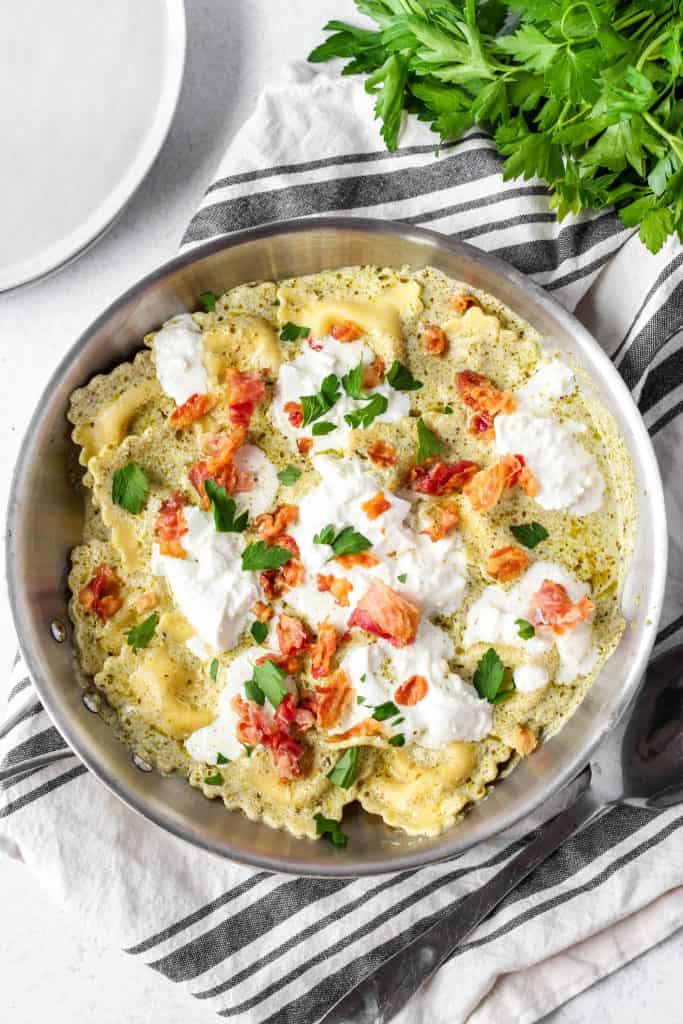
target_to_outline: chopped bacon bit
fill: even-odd
[[[448,463],[440,461],[422,463],[413,467],[410,472],[410,478],[414,490],[425,494],[442,496],[458,489],[463,489],[477,472],[479,468],[476,463],[468,460],[461,460],[455,463]]]
[[[229,433],[224,431],[212,435],[208,438],[205,448],[207,468],[211,477],[221,471],[224,467],[232,462],[237,452],[246,440],[247,432],[245,428],[238,426]]]
[[[381,580],[375,580],[356,607],[348,621],[349,626],[355,626],[389,641],[393,646],[401,648],[414,642],[420,620],[420,611],[418,607],[387,586]]]
[[[483,412],[473,414],[468,425],[468,433],[482,440],[493,440],[495,436],[495,432],[493,428],[493,419],[489,413]]]
[[[310,333],[307,337],[307,342],[310,348],[315,351],[323,351],[323,345],[320,341],[316,341]]]
[[[310,650],[311,664],[311,673],[316,679],[328,676],[332,669],[332,665],[339,641],[337,632],[334,626],[327,622],[323,622],[318,625],[318,636],[311,646]]]
[[[186,501],[180,492],[175,491],[161,504],[155,523],[154,530],[161,554],[178,558],[186,558],[186,553],[180,541],[181,537],[188,532],[188,528],[183,509]]]
[[[422,343],[422,351],[426,354],[441,356],[446,352],[448,346],[448,342],[444,332],[439,326],[429,324],[423,326],[421,331]]]
[[[282,700],[275,713],[272,724],[269,724],[263,712],[254,701],[245,701],[239,694],[233,698],[232,706],[238,717],[236,735],[239,742],[251,747],[261,745],[270,750],[274,766],[281,781],[297,778],[302,774],[302,759],[306,749],[293,733],[294,728],[304,732],[311,728],[315,720],[315,699],[308,694],[299,701],[294,693],[288,693]]]
[[[383,360],[377,355],[371,363],[364,366],[362,374],[362,386],[365,388],[376,388],[383,382],[386,368]]]
[[[362,509],[370,520],[374,520],[391,508],[391,502],[387,500],[382,491],[377,491],[369,500],[362,504]]]
[[[337,669],[328,675],[325,681],[325,685],[320,684],[316,685],[317,707],[318,722],[323,728],[328,729],[335,725],[344,715],[352,701],[355,694],[354,688],[350,686],[347,674],[342,669]]]
[[[251,608],[251,610],[257,620],[261,622],[268,622],[272,617],[274,613],[273,608],[269,605],[258,600]]]
[[[277,539],[277,545],[285,548],[291,552],[294,557],[282,567],[274,570],[266,570],[260,573],[261,584],[267,598],[271,600],[282,595],[284,591],[295,588],[303,583],[305,576],[304,568],[300,558],[300,551],[294,538],[288,534],[281,534]]]
[[[495,387],[488,377],[473,371],[466,370],[457,374],[456,381],[459,395],[463,402],[477,413],[485,413],[492,420],[500,413],[509,413],[514,411],[516,404],[514,394],[509,391],[502,391]],[[473,424],[470,424],[470,432],[474,431]]]
[[[297,448],[300,454],[305,456],[309,453],[313,445],[313,439],[310,437],[303,437],[296,440]]]
[[[244,700],[240,695],[236,695],[231,702],[232,708],[238,716],[238,720],[235,731],[239,742],[248,746],[253,747],[263,743],[265,738],[269,736],[270,730],[268,721],[256,702]]]
[[[276,629],[280,649],[284,655],[298,654],[305,650],[310,644],[310,634],[301,620],[285,612],[281,612],[279,616]]]
[[[316,724],[317,697],[309,692],[301,694],[297,701],[297,695],[290,692],[284,696],[274,715],[275,721],[282,726],[289,727],[293,725],[301,732],[306,732]]]
[[[149,591],[144,594],[136,601],[135,606],[136,610],[141,613],[150,610],[157,605],[157,594],[153,591]]]
[[[524,549],[511,545],[496,549],[490,554],[487,560],[487,573],[499,582],[507,582],[517,578],[528,568],[529,558]]]
[[[105,621],[110,618],[122,607],[123,601],[119,594],[120,580],[115,570],[106,563],[101,563],[95,568],[91,580],[79,591],[79,602],[86,612],[94,612],[101,621]]]
[[[301,762],[304,752],[304,747],[302,743],[283,731],[272,733],[270,744],[271,754],[275,769],[281,782],[287,781],[300,777],[303,771]]]
[[[431,525],[428,529],[421,531],[421,533],[429,536],[432,541],[436,542],[448,536],[457,525],[459,521],[459,512],[457,507],[449,502],[434,506],[434,513],[435,517]]]
[[[352,321],[346,321],[339,324],[333,324],[330,328],[329,332],[332,337],[339,342],[346,343],[354,341],[361,337],[363,332],[357,324]]]
[[[424,676],[420,675],[413,675],[399,686],[394,694],[394,699],[396,704],[406,706],[414,706],[426,697],[429,687],[428,683]]]
[[[237,452],[246,439],[247,433],[244,427],[239,426],[230,432],[221,432],[210,436],[205,447],[206,458],[192,465],[189,471],[189,478],[201,500],[202,508],[207,509],[209,504],[205,491],[204,483],[207,478],[213,479],[229,493],[239,493],[251,490],[254,482],[252,475],[243,472],[233,465],[233,460]]]
[[[301,402],[289,401],[284,406],[284,410],[288,417],[291,426],[297,429],[301,427],[303,423],[303,408]]]
[[[281,668],[288,676],[295,676],[301,673],[303,669],[303,658],[301,652],[289,654],[270,652],[259,657],[256,662],[257,665],[262,665],[269,661]]]
[[[333,561],[345,569],[350,569],[354,567],[367,568],[371,568],[379,563],[379,558],[367,551],[334,556]]]
[[[524,456],[511,454],[507,454],[500,459],[500,463],[508,469],[508,476],[505,489],[510,490],[518,481],[525,466]]]
[[[365,737],[380,736],[384,735],[384,729],[381,723],[371,718],[368,718],[358,723],[349,729],[342,733],[334,734],[329,737],[331,741],[340,742],[356,738]]]
[[[470,501],[473,511],[478,512],[490,511],[496,505],[507,488],[510,476],[510,469],[504,462],[500,462],[476,473],[462,489]]]
[[[476,298],[468,293],[451,296],[449,304],[451,309],[456,313],[460,315],[464,314],[471,306],[480,306],[480,304]]]
[[[182,429],[188,426],[193,422],[202,417],[214,407],[216,403],[216,398],[206,394],[195,393],[188,398],[184,403],[176,408],[170,417],[170,422],[175,429]]]
[[[367,451],[368,456],[372,462],[376,465],[384,468],[395,465],[397,461],[397,454],[395,449],[391,444],[377,439]]]
[[[230,422],[234,425],[247,428],[255,411],[256,406],[262,402],[266,394],[264,378],[264,371],[240,371],[234,368],[229,368],[226,373],[226,379],[228,395],[228,407]]]
[[[298,506],[291,504],[282,504],[277,506],[273,513],[263,513],[256,518],[254,526],[259,536],[268,543],[272,543],[279,537],[286,532],[289,526],[296,522],[298,515]]]
[[[538,493],[540,488],[539,482],[529,467],[525,465],[522,469],[517,481],[518,485],[525,493],[531,497],[535,497]]]
[[[586,594],[577,604],[573,604],[566,590],[562,585],[550,580],[545,579],[537,592],[532,595],[530,607],[530,621],[536,625],[546,626],[557,635],[561,635],[573,629],[578,623],[589,620],[595,609],[595,604]]]
[[[529,755],[536,749],[538,742],[537,734],[528,726],[524,725],[517,725],[511,738],[512,746],[520,756],[524,757]]]
[[[349,594],[353,589],[353,584],[347,579],[329,574],[318,573],[317,578],[317,587],[319,592],[331,592],[335,598],[338,605],[345,607],[349,607]]]

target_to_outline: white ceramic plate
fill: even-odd
[[[182,81],[186,39],[183,0],[8,0],[0,5],[0,147],[2,151],[0,182],[0,291],[16,287],[49,272],[73,258],[110,226],[148,172],[165,138],[175,110]]]

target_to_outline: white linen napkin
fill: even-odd
[[[683,621],[683,496],[680,485],[683,452],[683,249],[673,242],[653,258],[610,212],[556,223],[541,182],[502,181],[494,143],[480,130],[434,154],[434,136],[415,120],[407,126],[399,152],[388,155],[380,146],[369,99],[356,79],[332,79],[302,67],[284,87],[263,94],[252,117],[229,148],[182,243],[185,248],[218,234],[272,220],[332,213],[370,216],[429,226],[502,255],[578,312],[617,364],[637,398],[656,447],[665,482],[671,527],[671,562],[668,600],[658,639],[659,650],[679,640]],[[110,795],[74,757],[4,785],[0,792],[0,849],[24,862],[51,895],[78,915],[84,927],[104,935],[237,1024],[312,1024],[357,980],[487,879],[519,849],[519,839],[503,836],[448,863],[368,880],[298,879],[253,871],[195,849],[146,822]],[[398,1018],[405,1024],[497,1024],[504,1019],[529,1024],[683,925],[682,810],[655,812],[617,806],[595,826],[588,828],[539,868],[466,942]],[[3,764],[64,745],[41,706],[19,660],[10,681],[7,714],[26,701],[26,714],[0,747]]]

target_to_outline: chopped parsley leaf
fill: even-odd
[[[363,388],[362,384],[363,372],[364,368],[362,362],[355,367],[342,377],[342,385],[347,395],[353,399],[358,400],[366,400],[370,398],[371,394],[369,390]]]
[[[376,392],[365,405],[348,413],[344,417],[345,421],[354,429],[362,428],[365,429],[370,426],[375,419],[386,411],[388,407],[388,400],[385,395]]]
[[[253,752],[254,747],[246,744],[242,744],[248,757],[251,757]]]
[[[307,337],[310,333],[310,329],[309,327],[297,325],[292,322],[287,322],[282,328],[279,335],[280,339],[284,341],[292,341],[297,340],[300,338]]]
[[[273,707],[277,708],[288,691],[283,681],[286,677],[286,673],[272,661],[268,660],[254,667],[253,683],[257,686]]]
[[[339,384],[339,378],[334,374],[329,374],[322,382],[320,390],[317,394],[300,397],[303,413],[302,427],[306,426],[325,415],[334,405],[340,397]]]
[[[446,405],[442,411],[443,413],[449,415],[454,413],[453,409],[450,405]]]
[[[358,747],[350,747],[341,756],[332,770],[328,773],[328,777],[333,783],[341,788],[348,789],[354,783],[357,773]]]
[[[320,812],[313,816],[316,823],[316,833],[317,835],[329,838],[334,845],[341,848],[346,847],[348,841],[348,837],[342,830],[338,821],[326,818]]]
[[[155,612],[141,623],[126,632],[127,640],[128,645],[132,647],[134,651],[146,648],[150,642],[154,634],[159,621],[159,614]]]
[[[267,624],[256,619],[252,624],[250,630],[252,636],[256,643],[262,643],[265,639],[268,633],[268,629]]]
[[[288,550],[277,545],[268,545],[262,540],[247,546],[242,555],[242,570],[247,571],[266,571],[279,568],[289,562],[293,554]]]
[[[262,706],[265,702],[265,695],[253,678],[252,679],[245,681],[245,693],[248,700],[252,700]]]
[[[398,581],[402,583],[403,584],[405,584],[407,579],[407,574],[403,573],[397,576]]]
[[[223,753],[218,752],[216,758],[216,764],[221,765],[229,764],[230,760],[222,754]]]
[[[301,475],[302,470],[294,466],[289,465],[284,469],[278,472],[277,476],[280,482],[286,486],[290,486],[297,482]]]
[[[405,739],[404,734],[398,733],[389,738],[388,743],[395,747],[403,747],[405,744]]]
[[[350,526],[344,528],[335,534],[335,528],[333,524],[329,524],[314,537],[314,543],[331,545],[333,553],[328,560],[338,556],[358,553],[366,550],[371,547],[371,542],[365,537]]]
[[[387,701],[375,707],[372,718],[378,721],[382,721],[400,714],[399,710],[395,703],[391,701]]]
[[[549,537],[549,533],[542,524],[535,521],[528,524],[511,525],[510,530],[518,541],[527,548],[532,549]]]
[[[424,421],[421,416],[417,422],[418,444],[418,449],[416,459],[417,463],[421,463],[432,457],[441,453],[444,449],[444,445],[434,433],[425,425]]]
[[[216,294],[212,291],[204,291],[199,296],[199,301],[203,307],[205,312],[214,312],[216,308]]]
[[[495,649],[489,648],[480,659],[473,678],[474,686],[481,697],[493,704],[503,683],[505,671],[501,660]]]
[[[522,639],[527,640],[532,638],[535,634],[535,626],[527,620],[522,618],[515,619],[515,624],[518,628],[518,636]]]
[[[135,462],[131,462],[126,465],[117,469],[114,473],[112,483],[112,502],[135,516],[140,512],[145,503],[149,488],[149,481],[143,470]]]
[[[234,499],[228,497],[226,489],[208,477],[204,483],[206,494],[210,502],[217,532],[232,532],[239,533],[244,532],[248,524],[248,511],[243,512],[240,516],[236,516],[236,504]]]
[[[216,681],[219,668],[219,663],[218,659],[214,658],[210,665],[210,676],[213,681]]]
[[[224,780],[222,774],[217,770],[214,775],[205,778],[204,783],[208,785],[217,786],[222,785]]]
[[[423,387],[423,383],[414,378],[410,369],[399,361],[395,360],[387,373],[386,378],[391,387],[400,391],[410,391],[417,390]]]
[[[312,436],[320,436],[328,434],[337,429],[337,426],[333,423],[329,421],[321,421],[314,424],[312,428]]]

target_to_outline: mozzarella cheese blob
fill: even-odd
[[[181,405],[193,395],[206,393],[208,386],[207,374],[202,361],[203,345],[201,329],[189,314],[183,314],[166,322],[161,330],[155,335],[153,344],[157,376],[164,392],[175,401],[177,405]]]

